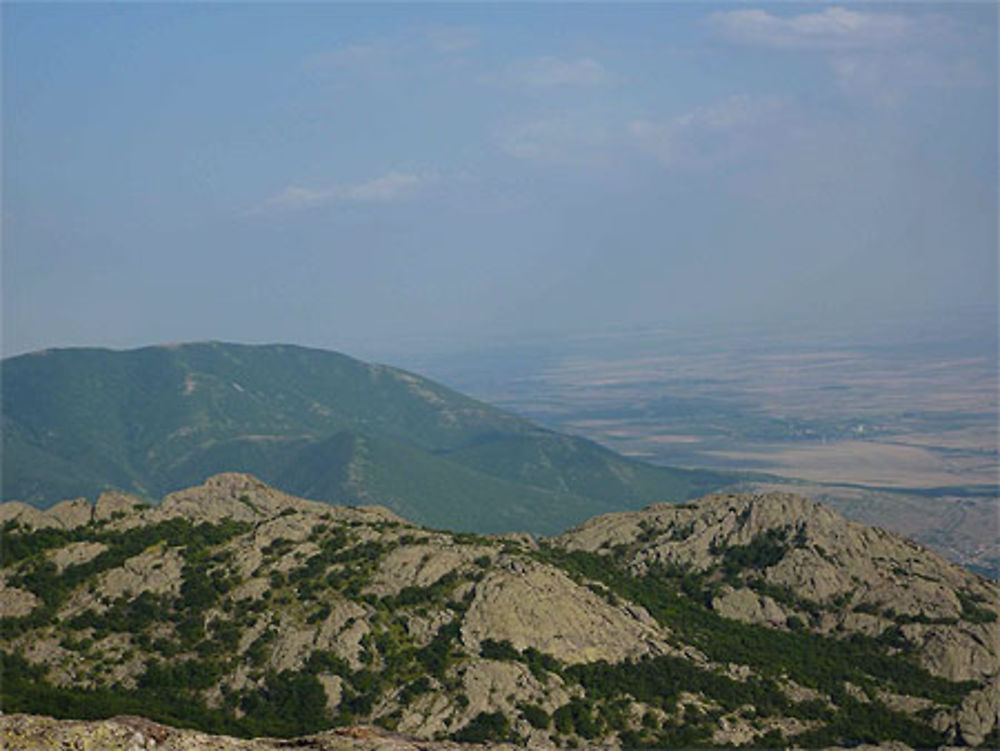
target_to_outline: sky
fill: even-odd
[[[946,315],[969,306],[996,312],[997,296],[997,8],[995,4],[700,3],[685,4],[3,4],[2,349],[4,356],[55,346],[130,347],[189,340],[298,343],[369,355],[412,346],[445,347],[636,326],[689,327],[755,322],[778,331],[791,322],[862,331],[874,321]]]

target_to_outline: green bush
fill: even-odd
[[[459,742],[472,743],[501,742],[511,739],[511,729],[509,719],[501,712],[495,712],[491,713],[481,712],[464,727],[452,735],[453,739]]]
[[[486,659],[501,660],[522,660],[521,652],[516,649],[509,640],[497,641],[489,638],[482,641],[480,648],[480,656]]]
[[[517,705],[522,717],[533,727],[537,729],[546,729],[550,727],[551,723],[551,718],[547,712],[537,705],[526,703],[522,703]]]

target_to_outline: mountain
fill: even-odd
[[[684,500],[732,483],[734,475],[657,467],[622,457],[587,440],[550,431],[403,370],[362,362],[338,353],[285,345],[255,346],[204,343],[115,351],[96,349],[48,350],[3,360],[3,452],[2,499],[24,501],[44,508],[66,497],[93,497],[112,488],[154,499],[224,471],[249,472],[288,492],[336,503],[381,503],[419,523],[462,530],[556,532],[595,514],[635,507],[657,500]]]
[[[788,494],[711,495],[686,505],[665,504],[597,517],[555,538],[428,531],[380,507],[345,507],[300,500],[242,474],[226,474],[168,496],[155,508],[121,492],[63,503],[44,512],[22,503],[0,504],[3,539],[0,596],[1,732],[16,740],[71,727],[10,713],[94,719],[141,714],[152,738],[159,724],[243,737],[303,735],[340,727],[338,732],[301,742],[302,747],[339,748],[368,731],[346,728],[372,724],[411,738],[453,742],[509,741],[537,746],[659,748],[723,745],[822,747],[895,742],[922,748],[946,744],[996,747],[1000,701],[998,587],[901,537],[846,520],[822,506]],[[80,732],[122,734],[121,722],[86,725]]]

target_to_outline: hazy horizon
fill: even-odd
[[[997,8],[990,4],[703,4],[671,5],[3,5],[3,356],[63,346],[132,347],[174,341],[287,342],[388,359],[427,347],[439,351],[643,327],[673,331],[833,331],[859,338],[885,321],[913,332],[939,316],[997,321]]]

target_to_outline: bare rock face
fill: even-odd
[[[539,683],[524,664],[481,659],[473,659],[469,664],[462,676],[464,690],[469,699],[469,705],[466,713],[470,718],[481,712],[501,710],[508,714],[514,714],[514,704],[519,701],[526,701],[547,705],[552,709],[568,700],[568,694],[562,690],[557,690],[554,695],[549,695],[547,688]]]
[[[29,614],[39,603],[39,599],[33,593],[14,587],[8,587],[0,581],[0,618],[19,617]]]
[[[203,485],[175,492],[165,497],[157,512],[165,518],[179,516],[195,521],[217,522],[226,519],[251,522],[273,517],[287,511],[299,511],[341,520],[365,521],[371,523],[380,521],[409,525],[406,521],[380,505],[354,508],[305,500],[276,490],[250,475],[239,473],[223,473],[209,477]]]
[[[54,506],[45,513],[46,517],[54,522],[54,526],[58,526],[68,529],[74,528],[88,524],[92,519],[93,507],[86,498],[79,499],[65,501]]]
[[[916,646],[922,664],[933,674],[954,680],[982,680],[1000,668],[1000,587],[899,536],[847,520],[827,508],[795,495],[775,493],[760,495],[714,495],[683,506],[656,504],[641,511],[606,515],[591,520],[557,538],[557,543],[571,550],[600,551],[616,548],[629,550],[631,567],[639,572],[658,562],[704,572],[721,566],[729,549],[751,546],[770,534],[784,549],[779,559],[752,573],[766,583],[787,589],[798,597],[826,608],[812,628],[823,633],[861,633],[876,636],[900,622],[905,637]],[[781,624],[780,605],[738,589],[718,596],[713,604],[721,615],[746,622]],[[981,617],[970,623],[965,609],[969,603],[995,619],[991,623]]]
[[[804,597],[819,602],[828,601],[836,596],[853,592],[857,588],[856,578],[852,580],[852,572],[840,567],[824,557],[817,549],[798,548],[788,552],[782,560],[767,571],[766,578],[768,582],[793,589]]]
[[[142,505],[141,499],[131,495],[119,492],[105,492],[100,495],[94,506],[93,519],[96,521],[111,520],[124,515],[133,510],[137,505]]]
[[[751,623],[757,623],[772,626],[784,626],[787,620],[787,614],[771,597],[760,595],[746,588],[736,589],[727,586],[721,595],[713,599],[711,608],[724,617]]]
[[[263,738],[246,740],[165,726],[140,717],[120,716],[108,720],[90,721],[56,720],[51,718],[20,714],[0,715],[0,738],[6,751],[50,751],[54,749],[73,749],[77,751],[221,751],[276,751],[293,748],[303,751],[463,751],[513,751],[520,747],[509,744],[463,744],[451,742],[429,742],[371,727],[345,727],[311,736],[284,740]],[[551,746],[534,746],[538,748],[555,748]]]
[[[942,712],[935,719],[934,725],[940,730],[945,730],[950,742],[976,746],[981,745],[989,733],[1000,728],[1000,675],[996,675],[984,688],[969,693],[957,708],[949,712]]]
[[[321,674],[317,678],[323,688],[327,698],[327,710],[331,712],[335,710],[339,705],[342,697],[343,689],[343,679],[339,676],[335,675]]]
[[[956,716],[956,725],[958,733],[962,741],[970,745],[980,745],[988,734],[1000,725],[1000,679],[995,679],[992,683],[983,689],[971,693],[962,703]]]
[[[1000,622],[981,624],[934,625],[914,624],[903,626],[903,633],[912,642],[918,646],[920,662],[932,673],[955,681],[983,680],[998,670],[997,654],[1000,649]]]
[[[426,544],[401,546],[392,551],[382,560],[374,578],[367,591],[380,596],[395,595],[407,586],[428,587],[450,572],[459,568],[473,559],[474,553],[467,548],[445,547],[439,542],[435,545]]]
[[[269,668],[278,671],[300,669],[309,655],[318,650],[332,651],[343,657],[355,668],[360,668],[361,641],[371,630],[367,621],[368,611],[356,603],[340,598],[328,601],[331,611],[325,620],[316,625],[301,623],[290,617],[282,617],[276,624],[276,636],[268,663]]]
[[[550,674],[546,684],[541,683],[524,664],[477,658],[473,658],[465,665],[460,673],[461,691],[468,701],[459,705],[438,694],[424,694],[404,714],[398,729],[424,737],[432,737],[436,734],[451,732],[465,725],[480,713],[502,712],[509,717],[517,717],[517,704],[530,703],[542,708],[550,713],[570,700],[571,695],[564,687],[560,678]],[[519,732],[532,736],[532,727],[522,720]]]
[[[15,521],[29,529],[38,529],[59,526],[57,522],[42,511],[21,501],[7,501],[0,504],[0,525],[10,522]]]
[[[441,694],[425,694],[414,701],[403,713],[398,727],[399,731],[408,734],[433,737],[438,734],[443,734],[460,724],[458,719],[462,711],[458,706],[447,697]]]
[[[475,652],[483,639],[508,640],[518,649],[533,647],[569,664],[602,660],[614,662],[651,653],[670,652],[662,630],[633,616],[627,609],[613,606],[587,588],[576,585],[568,576],[560,571],[531,562],[511,561],[509,570],[491,574],[475,587],[475,596],[462,627],[463,644]]]
[[[183,560],[176,550],[155,546],[125,561],[122,566],[109,571],[103,577],[101,589],[104,594],[113,599],[122,595],[134,596],[146,591],[156,594],[177,594],[180,588]]]
[[[69,543],[64,547],[51,551],[49,558],[56,566],[60,573],[68,566],[85,564],[107,549],[107,545],[97,542],[83,542]]]
[[[217,522],[224,519],[251,522],[275,515],[285,508],[294,508],[304,503],[270,487],[250,476],[234,473],[225,473],[208,478],[203,485],[179,491],[166,496],[159,507],[161,513],[168,516],[179,516],[196,521]]]

